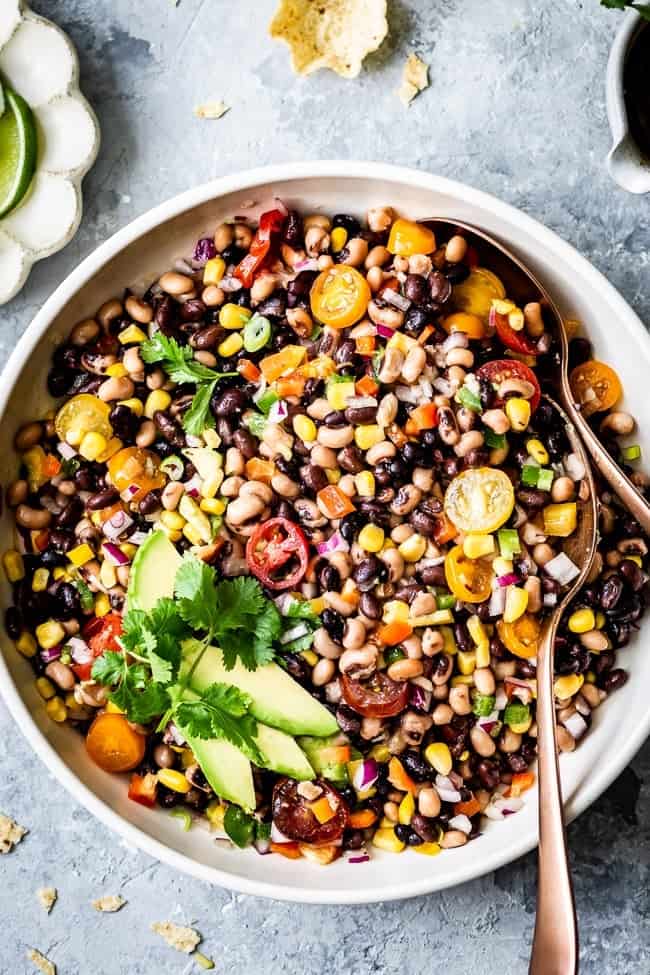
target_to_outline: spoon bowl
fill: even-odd
[[[459,231],[480,254],[482,262],[500,278],[504,285],[508,297],[521,307],[530,302],[540,302],[545,327],[557,338],[560,358],[559,367],[544,380],[555,389],[559,401],[581,438],[595,467],[637,521],[646,534],[650,534],[650,505],[630,479],[605,449],[576,404],[569,384],[568,371],[569,348],[567,335],[562,316],[548,293],[534,274],[504,245],[477,227],[463,222],[445,218],[432,218],[422,221],[435,232],[437,242],[444,241]]]

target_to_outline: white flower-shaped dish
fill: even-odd
[[[0,74],[30,105],[35,115],[39,141],[36,172],[27,195],[18,207],[0,221],[0,305],[10,300],[23,286],[34,263],[60,250],[72,239],[79,225],[82,212],[81,181],[95,160],[99,145],[99,127],[95,115],[79,90],[77,53],[67,36],[51,22],[36,15],[20,0],[0,0]]]

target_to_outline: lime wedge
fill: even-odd
[[[23,98],[7,86],[1,86],[4,94],[0,98],[0,107],[4,106],[4,111],[0,118],[0,218],[5,216],[19,204],[27,192],[35,172],[37,149],[37,137],[34,117],[30,107]]]

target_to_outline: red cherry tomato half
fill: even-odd
[[[477,370],[476,374],[479,379],[483,379],[497,386],[506,379],[515,378],[523,380],[531,384],[535,391],[529,401],[531,409],[531,414],[535,412],[539,405],[541,397],[541,389],[536,375],[526,364],[514,359],[501,359],[487,362]],[[499,406],[501,401],[497,401]]]
[[[122,617],[116,613],[110,613],[102,617],[94,617],[83,627],[82,634],[92,654],[92,659],[88,662],[72,664],[72,669],[80,680],[90,680],[93,661],[107,651],[121,652],[122,648],[117,640],[122,631]]]
[[[489,314],[489,324],[491,328],[496,330],[497,335],[504,346],[520,354],[535,356],[539,354],[536,345],[527,337],[523,331],[516,331],[509,325],[507,317],[498,313],[493,306]]]
[[[279,210],[271,210],[261,215],[258,227],[248,253],[236,267],[234,274],[242,283],[246,287],[250,287],[258,270],[262,267],[271,249],[273,235],[279,233],[285,220],[285,214]]]
[[[400,713],[405,707],[408,701],[409,687],[408,682],[396,682],[382,672],[378,671],[367,681],[360,681],[352,679],[345,675],[340,676],[341,690],[347,704],[356,712],[364,717],[379,718],[391,717]]]
[[[285,778],[276,783],[273,791],[272,810],[274,824],[288,839],[317,846],[330,844],[340,839],[349,821],[349,809],[338,791],[323,779],[317,779],[314,783],[323,790],[319,799],[324,798],[335,813],[324,822],[320,822],[310,807],[310,802],[297,792],[298,784],[295,780]]]
[[[251,572],[264,585],[271,589],[280,590],[294,587],[303,577],[307,569],[309,558],[309,547],[306,537],[299,526],[284,517],[276,517],[259,524],[247,542],[246,559]]]

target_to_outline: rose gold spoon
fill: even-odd
[[[479,252],[482,264],[492,270],[502,280],[508,297],[521,307],[532,301],[540,301],[545,324],[559,339],[561,360],[559,369],[552,382],[563,408],[579,433],[594,465],[646,533],[650,533],[650,505],[627,476],[604,448],[575,403],[568,381],[568,340],[562,317],[548,293],[529,269],[510,251],[498,241],[480,229],[460,221],[444,218],[434,218],[421,221],[435,231],[438,244],[459,231]]]
[[[539,835],[537,912],[529,975],[575,975],[578,970],[578,938],[576,914],[566,844],[561,788],[558,763],[554,699],[554,643],[561,617],[568,604],[586,580],[592,565],[598,543],[596,490],[588,459],[579,437],[567,416],[554,400],[544,397],[565,421],[565,431],[572,449],[584,466],[582,485],[587,500],[577,500],[578,514],[576,531],[562,544],[562,550],[580,570],[565,591],[561,600],[544,622],[537,658],[537,706],[536,710],[538,759]]]

